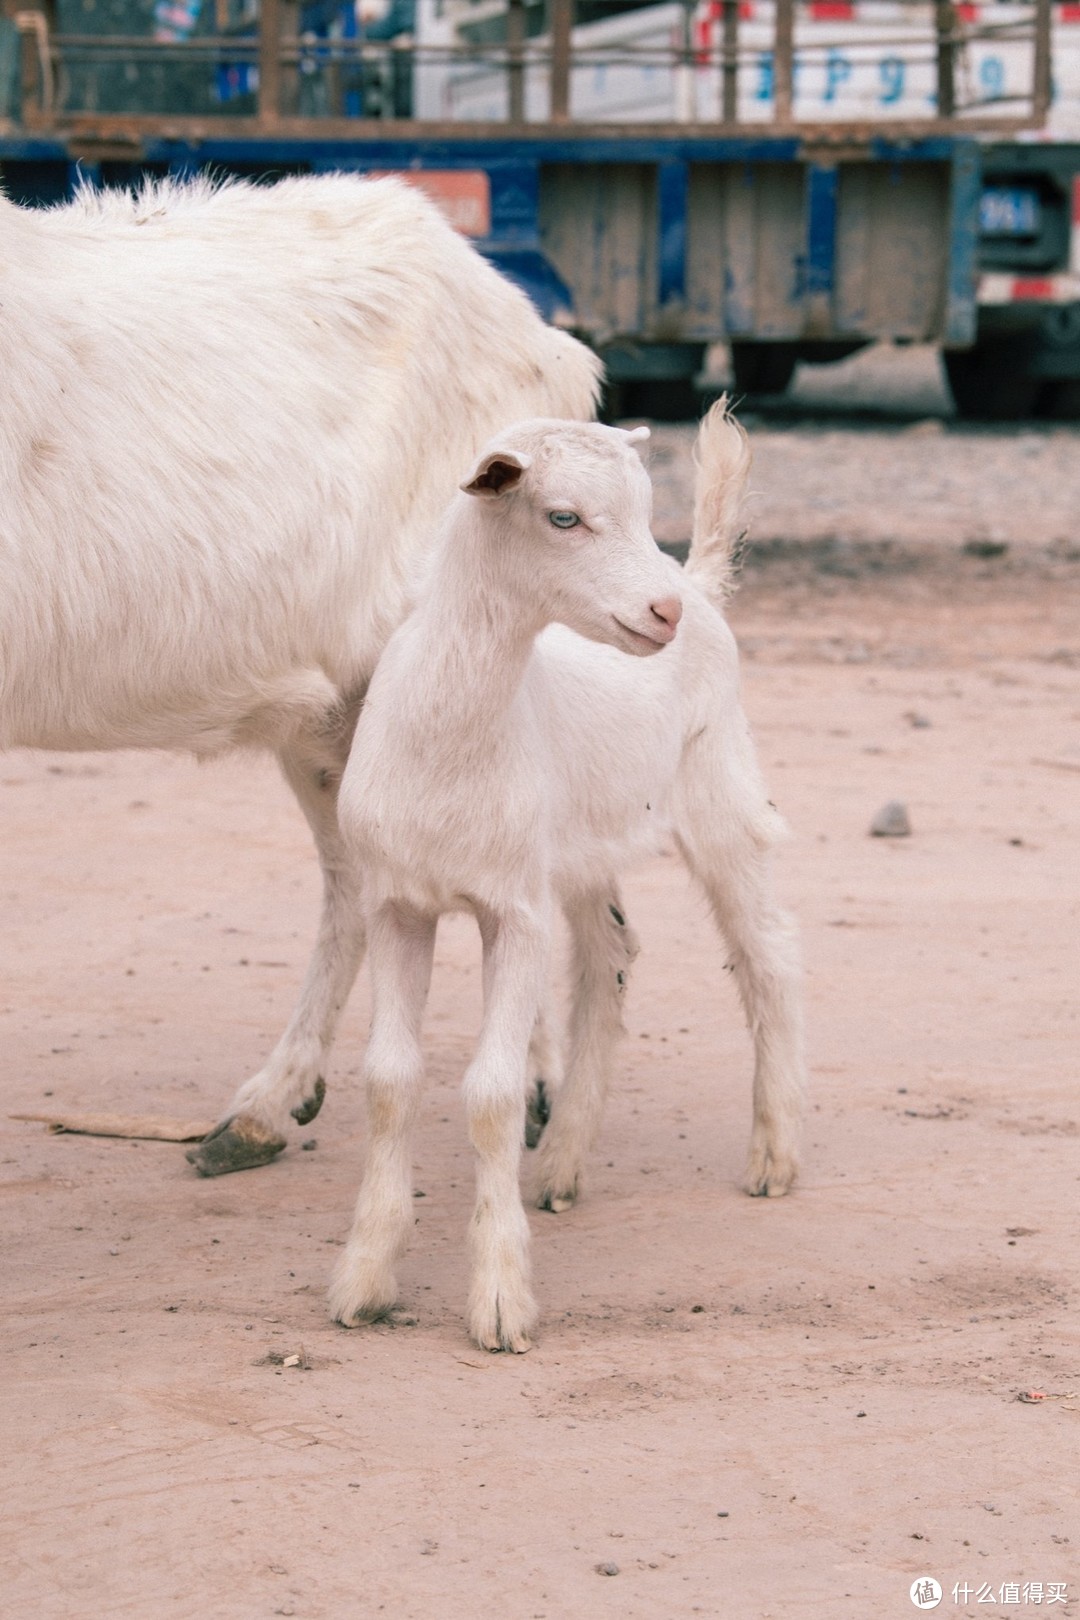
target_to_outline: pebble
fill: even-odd
[[[618,1565],[612,1562],[601,1562],[594,1566],[596,1573],[606,1576],[612,1577],[618,1575],[620,1571]]]
[[[875,837],[899,837],[910,836],[912,830],[906,804],[902,801],[895,800],[886,802],[875,816],[870,827],[870,834]]]

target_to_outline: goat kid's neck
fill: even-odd
[[[552,620],[530,574],[526,549],[511,520],[500,512],[456,510],[444,538],[425,587],[413,613],[416,652],[423,661],[423,686],[436,700],[441,725],[457,719],[474,731],[485,720],[495,725],[512,703],[524,679],[538,634]],[[473,497],[460,497],[473,506]]]

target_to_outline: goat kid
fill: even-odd
[[[337,1018],[357,972],[364,938],[357,882],[339,835],[336,800],[357,710],[382,647],[407,610],[413,565],[430,543],[463,466],[505,420],[540,413],[591,416],[599,363],[580,343],[545,325],[524,296],[479,256],[420,193],[397,180],[331,176],[289,179],[272,186],[162,182],[134,195],[85,191],[60,209],[26,210],[0,197],[0,747],[65,749],[176,748],[207,756],[238,745],[274,750],[315,834],[325,884],[318,939],[295,1015],[264,1067],[241,1086],[217,1132],[188,1155],[207,1176],[264,1163],[283,1149],[293,1118],[305,1125],[319,1109]]]
[[[542,1005],[553,905],[561,905],[570,926],[576,968],[567,1068],[539,1147],[540,1207],[562,1211],[575,1200],[608,1085],[629,965],[637,949],[616,884],[619,871],[668,832],[704,889],[727,944],[756,1050],[748,1191],[782,1195],[793,1181],[804,1086],[797,950],[792,926],[772,899],[766,855],[783,824],[766,796],[738,695],[736,648],[722,614],[737,514],[749,460],[745,436],[720,404],[701,427],[693,546],[685,573],[659,552],[650,531],[651,487],[633,444],[648,432],[536,419],[502,432],[480,457],[448,511],[425,585],[411,614],[391,638],[371,683],[340,791],[342,832],[363,868],[373,976],[373,1019],[364,1072],[371,1120],[368,1160],[350,1235],[329,1290],[332,1314],[346,1326],[385,1315],[397,1299],[394,1264],[412,1225],[410,1140],[422,1083],[420,1032],[438,917],[452,910],[472,911],[482,936],[485,1006],[481,1034],[463,1085],[477,1168],[469,1326],[478,1345],[491,1350],[526,1351],[536,1318],[518,1173],[526,1106],[527,1053]]]

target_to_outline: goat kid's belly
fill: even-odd
[[[581,892],[595,885],[597,874],[615,873],[660,851],[670,834],[672,793],[684,741],[675,704],[668,727],[659,728],[627,705],[618,724],[602,733],[590,727],[591,736],[578,738],[568,748],[569,730],[562,729],[563,744],[552,784],[552,841],[554,881],[562,893]]]

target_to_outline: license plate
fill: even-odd
[[[1040,202],[1037,192],[1021,188],[989,187],[982,191],[980,210],[980,229],[983,236],[1010,237],[1032,237],[1038,234],[1040,223]]]

